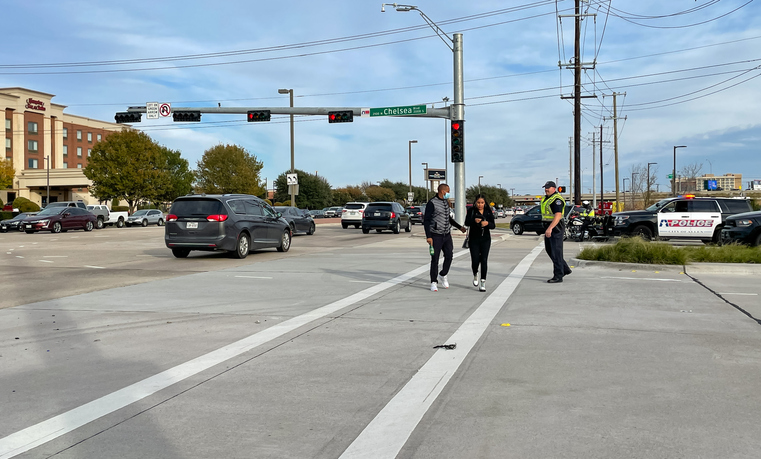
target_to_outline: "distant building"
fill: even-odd
[[[749,182],[748,183],[748,189],[751,190],[757,191],[761,191],[761,180],[753,180]]]
[[[4,129],[0,129],[0,140],[5,146],[4,158],[12,161],[16,173],[10,189],[0,190],[0,199],[7,203],[18,197],[25,197],[40,205],[46,205],[48,182],[50,186],[50,201],[82,200],[87,203],[98,202],[89,193],[90,181],[83,175],[82,168],[86,166],[92,147],[113,132],[130,128],[124,125],[63,113],[66,106],[50,102],[54,95],[19,87],[9,88],[0,88],[0,109],[3,113]]]
[[[712,174],[703,174],[702,176],[694,178],[687,178],[677,177],[676,185],[676,189],[678,193],[690,192],[716,189],[728,191],[733,190],[742,190],[742,174],[728,173],[722,176],[715,176]]]

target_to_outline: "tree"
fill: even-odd
[[[480,190],[480,194],[484,195],[487,204],[494,202],[495,206],[501,205],[505,207],[513,207],[513,201],[508,194],[506,189],[501,188],[488,185],[481,185]],[[472,186],[466,189],[466,198],[467,202],[471,203],[475,200],[475,196],[479,193],[479,187],[477,186]]]
[[[326,178],[300,170],[296,169],[293,172],[297,174],[299,191],[295,201],[298,207],[305,209],[322,209],[332,204],[333,196],[332,188]],[[288,191],[286,176],[291,171],[289,170],[280,174],[274,181],[275,191],[274,200],[282,202],[288,201],[290,205],[290,194]]]
[[[371,202],[384,201],[395,201],[395,194],[392,189],[379,186],[371,186],[366,189],[365,193]]]
[[[15,170],[10,159],[6,159],[5,161],[0,161],[0,189],[6,189],[12,187],[13,181],[15,174]]]
[[[112,133],[105,140],[94,145],[87,165],[83,170],[84,175],[94,183],[90,190],[91,194],[100,200],[124,200],[128,203],[130,212],[134,211],[137,203],[142,201],[157,202],[171,195],[173,183],[172,171],[169,166],[170,156],[179,155],[158,144],[143,132],[131,130]]]
[[[264,164],[242,147],[235,145],[224,145],[220,144],[205,151],[201,160],[197,161],[196,180],[196,190],[203,193],[224,194],[235,193],[255,195],[262,195],[266,192],[260,181],[260,172]]]
[[[657,182],[658,166],[650,166],[648,178],[648,167],[640,163],[630,168],[634,178],[632,184],[632,193],[641,193],[643,201],[644,207],[648,207],[652,202],[652,189]]]
[[[167,150],[167,161],[166,166],[170,176],[170,184],[165,193],[158,197],[157,202],[170,202],[180,196],[186,195],[192,191],[192,186],[195,179],[195,174],[190,170],[188,161],[182,158],[179,151]]]

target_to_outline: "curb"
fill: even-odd
[[[637,271],[635,270],[665,272],[672,272],[692,274],[723,274],[746,275],[761,275],[761,265],[756,264],[730,263],[695,263],[686,265],[671,265],[649,264],[596,261],[583,260],[576,258],[571,258],[571,263],[577,267],[602,267],[615,269]]]

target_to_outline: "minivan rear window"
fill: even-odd
[[[359,209],[363,209],[365,206],[362,204],[346,204],[345,209],[355,210]]]
[[[176,215],[180,218],[185,217],[204,217],[211,215],[227,214],[221,202],[214,199],[207,199],[200,198],[196,199],[183,199],[175,201],[170,209],[170,213]]]

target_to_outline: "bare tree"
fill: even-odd
[[[656,165],[650,166],[648,178],[648,166],[640,163],[631,167],[632,181],[632,192],[636,196],[637,192],[641,195],[645,207],[650,206],[652,199],[652,192],[657,182],[658,166]]]
[[[678,192],[693,191],[697,190],[697,183],[696,179],[702,170],[703,164],[695,162],[685,166],[680,170],[678,175],[679,183],[676,188]]]

